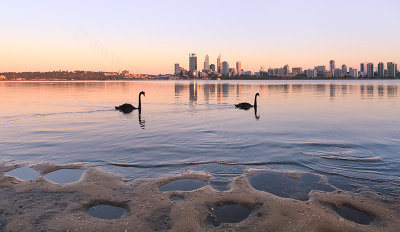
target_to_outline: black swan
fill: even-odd
[[[137,108],[130,104],[126,103],[122,105],[118,106],[115,106],[115,109],[127,114],[127,113],[131,113],[134,110],[138,109],[140,113],[141,109],[141,95],[145,96],[145,92],[141,91],[139,94],[139,103],[138,108]]]
[[[257,98],[259,95],[259,93],[256,93],[255,96],[254,105],[250,105],[252,104],[246,102],[244,103],[235,104],[236,108],[247,110],[248,110],[253,107],[256,108],[257,108]]]

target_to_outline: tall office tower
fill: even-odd
[[[367,77],[373,77],[374,75],[374,67],[373,63],[368,63],[367,66]]]
[[[219,55],[217,59],[217,71],[220,75],[222,72],[221,59],[221,55]]]
[[[197,57],[195,53],[191,53],[190,55],[189,53],[189,70],[191,74],[195,71],[197,70]]]
[[[236,74],[239,76],[241,73],[241,63],[242,62],[238,61],[236,63]]]
[[[391,77],[396,77],[397,71],[397,64],[396,64],[392,62],[388,62],[387,64],[387,68],[388,76]]]
[[[229,66],[228,62],[224,61],[222,64],[222,75],[227,76],[229,75]]]
[[[208,55],[205,56],[204,67],[205,72],[206,71],[210,70],[209,57]]]
[[[382,62],[381,61],[378,65],[378,77],[383,77],[385,76],[384,63]]]
[[[365,76],[367,72],[366,68],[366,64],[365,63],[361,63],[360,66],[360,71],[359,72],[361,76]]]
[[[348,65],[342,65],[342,73],[341,71],[342,76],[347,76],[347,71],[348,73],[347,69],[348,71],[347,66]]]
[[[334,74],[335,66],[335,60],[330,60],[330,69],[329,70],[332,75]]]
[[[174,67],[174,73],[176,76],[179,70],[179,66],[180,67],[178,63],[176,63]]]

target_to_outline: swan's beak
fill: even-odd
[[[145,93],[142,94],[145,96]]]

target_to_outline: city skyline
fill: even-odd
[[[225,60],[234,66],[237,60],[241,60],[246,69],[255,72],[262,66],[274,67],[286,64],[296,67],[313,68],[314,65],[327,65],[326,61],[334,57],[336,61],[349,67],[358,67],[360,62],[370,62],[376,64],[382,61],[392,61],[400,64],[400,46],[397,45],[400,38],[400,32],[397,26],[400,17],[397,12],[400,2],[391,0],[381,2],[356,0],[352,1],[337,0],[328,5],[316,0],[279,2],[273,1],[217,1],[188,2],[184,1],[157,1],[157,4],[139,1],[124,2],[92,1],[39,1],[33,2],[23,1],[2,3],[3,10],[0,19],[3,24],[0,51],[0,72],[73,70],[110,71],[128,70],[132,73],[165,74],[171,72],[171,64],[176,62],[186,66],[187,60],[184,54],[194,50],[201,59],[208,54],[212,63],[217,65],[214,60],[220,54],[224,54]],[[219,27],[222,18],[225,26]]]
[[[349,66],[346,64],[336,66],[336,60],[330,60],[328,68],[326,65],[316,65],[312,68],[307,68],[296,66],[291,69],[289,64],[280,67],[262,66],[260,68],[256,73],[249,70],[242,69],[242,62],[238,60],[235,62],[236,66],[232,68],[229,67],[229,63],[223,59],[220,53],[216,60],[217,68],[216,70],[214,62],[210,64],[210,59],[208,53],[204,59],[204,65],[202,69],[197,67],[197,57],[196,53],[189,53],[189,70],[177,63],[174,64],[174,68],[173,75],[180,77],[185,77],[204,78],[211,77],[215,78],[221,76],[253,76],[276,77],[303,77],[312,78],[349,77],[353,78],[364,77],[385,77],[394,78],[399,77],[399,72],[397,63],[393,62],[379,62],[377,66],[370,62],[361,62],[358,67],[356,66]]]

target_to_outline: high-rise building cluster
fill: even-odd
[[[399,72],[396,63],[392,62],[385,63],[381,62],[376,66],[372,63],[361,63],[359,69],[352,67],[348,67],[345,63],[341,66],[336,66],[336,60],[330,60],[329,65],[329,69],[324,65],[316,66],[312,69],[303,70],[303,67],[293,67],[291,70],[288,64],[287,64],[279,68],[270,68],[266,71],[264,67],[260,68],[259,72],[252,73],[251,71],[243,71],[241,61],[237,61],[235,66],[231,67],[227,61],[221,61],[221,54],[217,57],[216,64],[210,64],[210,59],[208,55],[205,56],[203,69],[198,71],[197,58],[196,53],[189,53],[189,71],[179,66],[179,64],[175,64],[175,76],[200,77],[200,78],[226,76],[226,77],[243,76],[281,77],[312,78],[327,78],[325,79],[334,78],[371,78],[375,77],[382,78],[394,78],[399,76]]]
[[[230,69],[228,61],[221,61],[221,55],[218,56],[216,65],[214,64],[210,64],[210,59],[208,55],[205,56],[203,69],[198,71],[197,61],[197,57],[195,53],[189,53],[189,70],[183,69],[179,64],[175,64],[174,75],[182,77],[186,76],[193,77],[199,77],[203,78],[207,77],[230,76],[243,76],[241,75],[251,76],[251,71],[245,71],[242,69],[242,65],[241,61],[237,61],[235,66]]]
[[[397,66],[394,62],[388,62],[385,68],[385,64],[381,62],[376,66],[372,63],[361,63],[359,69],[352,67],[348,67],[345,63],[340,67],[336,67],[336,63],[334,59],[329,62],[329,70],[325,65],[316,66],[312,69],[308,69],[304,70],[300,67],[293,67],[290,73],[289,69],[289,65],[285,65],[284,67],[278,68],[270,68],[266,72],[262,67],[259,73],[254,73],[262,76],[275,77],[294,77],[317,78],[359,78],[357,77],[371,78],[375,77],[380,78],[392,78],[399,77],[399,72]]]

